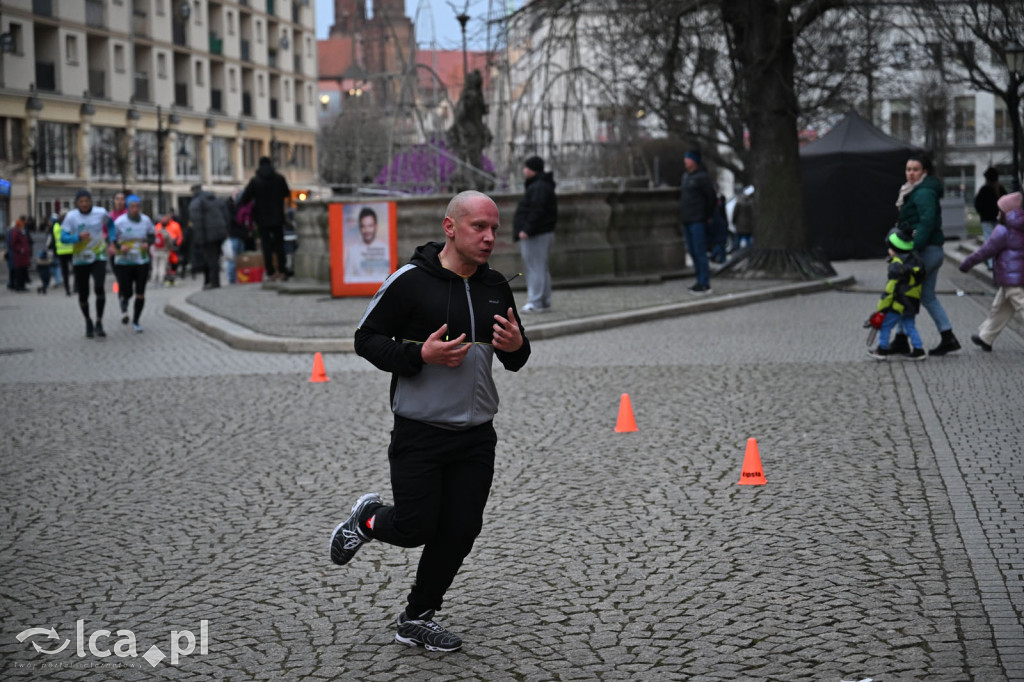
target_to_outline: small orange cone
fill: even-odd
[[[315,353],[314,365],[311,377],[308,381],[312,383],[327,382],[331,380],[326,376],[322,356],[320,352]]]
[[[117,281],[113,282],[113,288],[112,290],[114,294],[118,294],[119,292],[119,285]]]
[[[748,438],[741,477],[738,483],[740,485],[762,485],[766,484],[766,480],[764,476],[756,440],[753,438]]]
[[[619,433],[628,432],[634,432],[638,431],[633,412],[629,395],[624,392],[621,397],[620,404],[615,432]]]

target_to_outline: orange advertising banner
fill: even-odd
[[[397,269],[398,254],[397,225],[397,206],[395,202],[357,202],[353,203],[330,203],[328,208],[331,294],[336,297],[349,296],[372,296],[391,273]]]

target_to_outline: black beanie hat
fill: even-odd
[[[544,168],[544,162],[542,158],[538,156],[531,156],[524,162],[524,166],[535,172],[543,172]]]
[[[91,193],[88,189],[82,188],[76,192],[75,197],[75,202],[77,205],[77,202],[80,198],[85,197],[92,199]]]

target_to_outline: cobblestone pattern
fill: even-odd
[[[85,341],[73,299],[1,295],[0,348],[35,350],[0,355],[0,373],[8,399],[0,457],[0,508],[3,512],[0,661],[5,679],[54,677],[43,664],[73,665],[59,677],[87,680],[125,679],[582,680],[1024,680],[1021,652],[1021,412],[1006,396],[1020,393],[1024,339],[1010,328],[990,355],[971,348],[956,356],[916,364],[869,361],[860,324],[878,296],[871,282],[862,291],[826,293],[542,342],[518,374],[496,372],[502,398],[497,473],[483,532],[437,617],[467,641],[460,654],[431,654],[393,644],[393,620],[404,602],[419,551],[371,544],[346,568],[329,563],[328,534],[358,494],[373,489],[390,498],[387,478],[388,378],[355,356],[327,355],[328,384],[308,384],[312,358],[233,351],[154,311],[146,311],[146,334],[134,336],[109,319],[107,341]],[[152,644],[169,654],[171,631],[209,629],[209,649],[151,669],[141,658],[122,659],[140,667],[118,670],[85,667],[101,659],[68,651],[48,658],[14,636],[27,627],[53,627],[70,639],[80,618],[85,631],[131,629],[141,654]],[[987,296],[943,297],[963,341],[984,314]],[[737,486],[747,437],[757,438],[768,484]],[[620,394],[629,392],[640,432],[613,433]],[[931,321],[922,317],[926,345],[937,337]]]

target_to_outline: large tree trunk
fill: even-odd
[[[782,14],[776,0],[732,0],[721,4],[722,17],[731,34],[736,59],[741,68],[740,79],[750,140],[751,179],[755,188],[754,199],[755,226],[753,247],[730,267],[732,271],[749,276],[808,279],[836,274],[824,255],[811,254],[804,213],[797,131],[797,102],[794,90],[794,27],[789,17]]]

